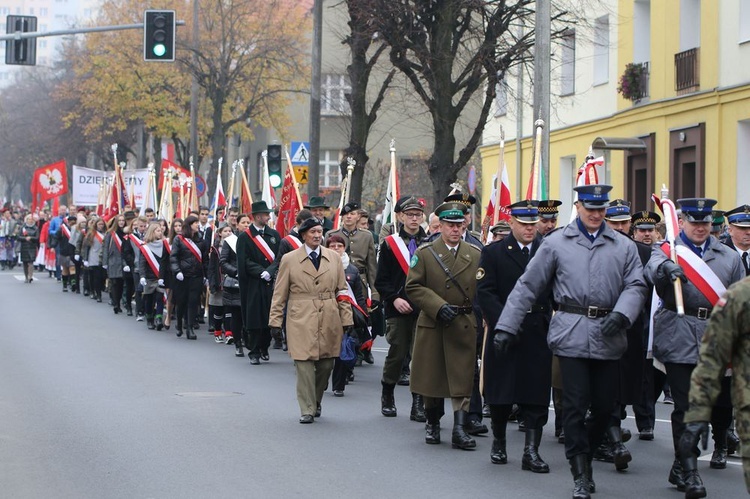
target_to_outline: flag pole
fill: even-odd
[[[212,216],[214,230],[212,234],[212,245],[213,243],[213,237],[217,227],[216,220],[218,209],[218,187],[221,181],[223,157],[220,157],[218,161],[217,179],[215,191],[215,195],[214,204],[211,216]]]
[[[398,224],[396,218],[396,214],[395,210],[397,201],[396,197],[397,189],[396,185],[397,179],[397,168],[396,155],[395,140],[393,137],[390,142],[390,148],[389,146],[391,165],[390,180],[392,188],[391,210],[390,211],[391,228],[392,234],[398,233]]]
[[[238,162],[236,159],[232,164],[232,172],[229,185],[228,194],[227,206],[226,210],[228,215],[229,208],[233,206],[234,190],[236,173]]]
[[[542,140],[542,136],[544,125],[544,121],[541,119],[537,119],[534,124],[536,130],[534,148],[534,155],[532,165],[532,171],[526,198],[527,200],[536,199],[538,195],[540,170]]]
[[[497,175],[495,181],[496,185],[495,190],[496,190],[494,204],[494,212],[492,215],[492,222],[491,227],[498,223],[499,215],[502,184],[502,173],[505,165],[504,162],[504,150],[505,144],[504,135],[504,131],[501,125],[500,132],[500,145],[498,166]]]
[[[290,176],[292,182],[294,187],[297,199],[298,204],[301,208],[302,204],[301,195],[299,190],[299,186],[294,173],[293,167],[290,155],[288,150],[285,144],[284,148],[285,154],[287,161],[287,168],[292,172]]]

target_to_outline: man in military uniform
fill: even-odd
[[[701,342],[698,362],[690,377],[689,408],[684,418],[686,426],[680,442],[680,453],[695,461],[700,453],[697,446],[700,436],[707,437],[708,423],[712,417],[713,408],[722,390],[722,379],[727,366],[731,364],[733,372],[732,395],[735,400],[744,401],[750,399],[750,315],[750,279],[745,279],[740,282],[733,284],[718,302],[713,310]],[[742,403],[736,412],[737,428],[743,441],[742,450],[742,459],[746,488],[750,494],[750,443],[747,439],[750,435],[750,406]],[[685,497],[706,497],[706,492],[704,488],[695,491],[693,495]]]
[[[501,241],[511,233],[511,227],[509,223],[504,220],[500,220],[494,225],[490,228],[490,232],[492,235],[492,242]]]
[[[241,303],[244,329],[247,337],[242,340],[247,347],[250,364],[259,365],[261,360],[268,361],[271,338],[269,324],[269,315],[273,293],[274,281],[278,268],[278,261],[276,257],[281,239],[278,232],[267,226],[271,211],[264,200],[252,203],[252,212],[253,222],[247,230],[239,234],[237,244],[238,276],[240,284]]]
[[[389,350],[384,363],[382,378],[381,414],[387,417],[397,417],[394,394],[394,389],[401,375],[403,363],[411,350],[419,310],[406,296],[405,285],[411,259],[419,246],[425,240],[426,235],[420,224],[424,214],[424,208],[415,197],[408,196],[400,200],[396,210],[401,221],[398,234],[391,234],[386,236],[380,246],[377,275],[375,286],[381,297],[385,308],[386,328],[386,339],[389,344]],[[414,421],[425,422],[424,408],[421,394],[413,393],[410,419]]]
[[[611,186],[595,184],[575,187],[578,193],[577,218],[565,227],[547,235],[538,254],[532,259],[511,293],[495,328],[494,344],[499,353],[505,352],[518,342],[519,326],[534,303],[551,285],[558,310],[551,320],[548,336],[548,346],[559,359],[563,385],[563,406],[566,456],[569,460],[574,481],[573,497],[577,499],[588,498],[595,489],[591,468],[593,453],[607,428],[618,393],[611,389],[618,379],[618,360],[627,349],[626,330],[637,318],[643,307],[647,290],[638,253],[633,243],[607,226],[603,221]],[[586,423],[586,413],[591,410],[590,422]]]
[[[546,343],[547,331],[552,312],[549,293],[542,295],[531,307],[523,319],[519,344],[509,352],[496,353],[493,346],[494,331],[490,329],[486,334],[482,360],[484,399],[489,405],[492,423],[493,441],[490,458],[494,464],[507,464],[506,439],[506,426],[514,403],[520,406],[519,420],[524,421],[526,429],[522,468],[537,473],[549,473],[549,467],[538,454],[543,426],[547,423],[551,381],[551,367],[552,355]],[[480,267],[477,273],[477,298],[487,323],[496,324],[508,296],[528,265],[529,259],[534,257],[542,241],[537,232],[538,214],[537,201],[522,201],[509,206],[511,233],[502,242],[490,244],[482,249]]]
[[[451,442],[454,448],[469,450],[476,448],[476,442],[465,430],[476,360],[476,318],[472,304],[476,290],[476,277],[480,256],[479,249],[461,239],[467,205],[454,202],[440,204],[435,211],[441,221],[440,238],[431,243],[422,245],[412,257],[405,288],[408,299],[420,309],[414,341],[411,380],[411,391],[423,395],[427,420],[425,441],[429,444],[440,444],[440,419],[443,414],[443,398],[450,397],[455,417]]]
[[[557,227],[559,212],[558,208],[562,203],[561,201],[552,199],[548,200],[539,201],[538,209],[539,215],[539,220],[536,225],[538,231],[540,235],[545,236]]]
[[[325,235],[328,231],[333,229],[333,224],[331,220],[325,217],[325,212],[331,208],[326,204],[325,197],[311,196],[308,205],[305,205],[304,208],[310,210],[313,216],[319,220],[322,224]]]
[[[720,210],[713,210],[712,213],[711,235],[719,239],[721,239],[724,228],[725,216],[725,212]]]
[[[662,300],[662,304],[655,314],[653,324],[653,356],[664,364],[674,403],[671,419],[675,458],[667,480],[691,497],[701,497],[700,492],[706,493],[697,470],[697,461],[690,456],[680,455],[679,442],[685,429],[684,415],[688,407],[688,396],[691,374],[698,360],[698,347],[716,298],[722,294],[725,288],[745,277],[745,270],[737,253],[711,236],[712,209],[717,200],[703,198],[677,199],[681,211],[679,236],[675,239],[676,249],[680,262],[675,264],[667,255],[668,244],[654,246],[652,256],[645,270],[645,274]],[[677,279],[683,280],[682,289],[684,316],[678,315],[673,282]],[[714,419],[716,431],[722,427],[725,433],[731,421],[719,421]],[[695,275],[694,272],[703,277],[699,280],[686,279],[686,275]],[[686,272],[683,267],[691,270]]]
[[[750,205],[743,205],[727,212],[726,215],[729,223],[728,230],[730,238],[726,243],[730,248],[735,249],[740,256],[747,276],[750,275]]]

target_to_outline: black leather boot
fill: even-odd
[[[574,499],[590,499],[589,484],[586,474],[588,461],[586,454],[579,454],[570,459],[571,472],[574,479],[574,487],[572,497]]]
[[[490,456],[491,462],[494,464],[507,464],[506,437],[507,422],[501,418],[494,414],[491,421],[491,426],[493,435],[493,439]],[[491,414],[495,412],[491,407]]]
[[[426,417],[424,407],[423,396],[412,392],[412,404],[410,416],[410,421],[422,422],[426,422]]]
[[[728,453],[727,444],[727,431],[720,430],[715,432],[713,436],[714,442],[714,449],[710,463],[710,468],[715,469],[725,469],[727,465],[727,457]]]
[[[388,417],[396,417],[397,413],[394,396],[394,391],[395,385],[381,382],[382,386],[381,405],[381,412],[383,416]]]
[[[425,442],[428,444],[440,444],[440,414],[438,408],[433,408],[431,409],[425,409],[426,422],[425,429],[426,433],[425,436]]]
[[[176,334],[177,337],[181,337],[183,333],[183,328],[182,319],[178,319],[177,321],[175,334]]]
[[[699,474],[697,468],[697,456],[693,455],[686,458],[684,456],[682,459],[683,474],[685,487],[685,499],[694,499],[705,498],[707,494],[705,487]]]
[[[150,330],[154,330],[156,327],[154,320],[152,317],[147,316],[146,320],[147,324],[147,328]]]
[[[607,429],[607,435],[611,445],[613,460],[615,467],[618,471],[625,471],[628,467],[628,463],[633,460],[631,454],[622,442],[622,433],[620,427],[612,426]]]
[[[683,468],[681,463],[679,459],[675,457],[675,459],[669,473],[668,482],[676,486],[679,491],[685,491],[685,483],[683,475]]]
[[[194,332],[193,327],[189,325],[189,326],[186,327],[186,338],[189,340],[197,340],[197,336]]]
[[[454,424],[452,434],[452,447],[455,448],[465,450],[472,450],[476,448],[476,442],[466,431],[465,425],[468,420],[468,415],[466,411],[459,410],[454,412]]]
[[[740,444],[740,440],[735,431],[733,427],[727,430],[727,451],[729,455],[736,453],[738,449]]]
[[[540,443],[542,434],[542,429],[540,428],[536,429],[528,428],[526,430],[524,451],[522,459],[522,469],[531,471],[535,473],[549,473],[550,470],[548,465],[541,457],[538,453],[538,447]]]

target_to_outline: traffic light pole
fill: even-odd
[[[19,40],[29,38],[36,38],[78,34],[134,29],[144,29],[144,23],[121,25],[103,26],[83,28],[59,30],[44,32],[17,32],[0,36],[0,41],[15,40]],[[175,24],[179,26],[184,26],[186,21],[176,21]]]

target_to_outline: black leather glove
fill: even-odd
[[[674,281],[679,278],[683,283],[687,281],[687,279],[682,268],[671,260],[667,260],[661,264],[660,269],[661,273],[664,278],[668,277],[670,281]]]
[[[272,339],[277,340],[283,340],[283,338],[282,329],[277,327],[272,327],[271,329],[270,327],[270,332]]]
[[[704,421],[697,422],[691,422],[686,424],[685,429],[680,439],[679,446],[680,455],[684,458],[691,456],[696,456],[700,454],[699,452],[696,453],[699,439],[701,442],[703,450],[707,450],[708,432],[708,422]]]
[[[437,318],[441,321],[448,323],[452,321],[458,314],[452,309],[450,305],[445,304],[439,309]]]
[[[620,312],[611,312],[603,319],[601,326],[601,332],[603,336],[608,337],[614,336],[620,333],[625,329],[626,329],[629,323],[628,319]]]
[[[495,330],[495,334],[493,340],[493,344],[496,354],[501,355],[507,353],[510,349],[516,342],[516,336],[509,333],[505,331],[499,330]]]

